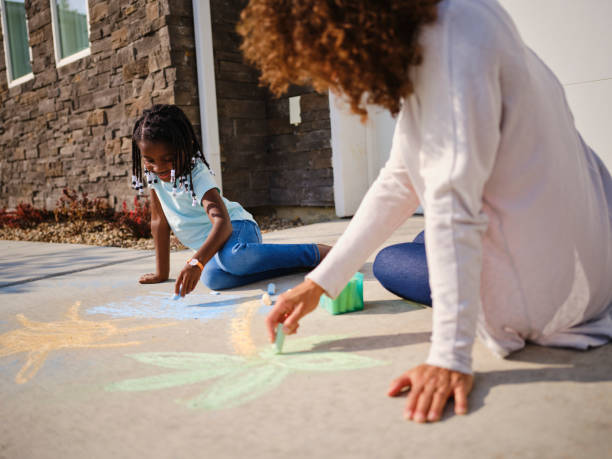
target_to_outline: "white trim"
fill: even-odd
[[[86,6],[87,28],[87,32],[89,47],[64,58],[61,57],[61,51],[60,38],[57,19],[57,0],[50,0],[51,17],[53,41],[56,66],[58,68],[77,61],[91,54],[90,29],[90,25],[89,6],[88,1],[85,2]]]
[[[365,124],[361,123],[360,117],[350,113],[347,105],[330,91],[329,98],[333,176],[334,199],[336,214],[340,217],[353,216],[369,186],[368,177],[367,132]]]
[[[10,59],[10,53],[8,41],[8,34],[5,32],[8,30],[8,26],[6,22],[6,18],[4,11],[5,0],[0,0],[0,12],[4,51],[7,80],[8,86],[10,88],[17,86],[33,79],[34,77],[33,71],[13,80],[12,69],[12,63]],[[27,17],[26,13],[26,27],[28,38],[28,47],[30,59],[30,68],[32,61],[32,51],[29,42],[29,30]]]
[[[10,88],[21,85],[22,84],[26,82],[34,79],[34,74],[31,72],[29,73],[11,81],[12,80],[9,80],[8,87]],[[7,69],[7,76],[8,74],[8,67]]]
[[[56,67],[59,68],[61,67],[77,61],[91,54],[91,50],[90,48],[86,48],[86,49],[80,51],[65,58],[58,61],[56,59]]]
[[[337,216],[344,217],[354,215],[368,189],[376,179],[389,157],[396,122],[387,110],[377,106],[367,106],[368,118],[365,122],[361,122],[361,117],[352,113],[346,101],[340,100],[330,92],[329,100],[331,132],[332,162],[334,181],[334,195]]]
[[[216,176],[216,181],[219,187],[222,188],[222,180],[218,121],[212,37],[212,24],[209,0],[193,0],[194,24],[197,70],[200,116],[202,139],[202,148],[211,167]]]

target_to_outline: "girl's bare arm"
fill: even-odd
[[[162,209],[159,201],[154,190],[151,190],[151,231],[155,242],[156,260],[156,272],[143,275],[139,280],[140,283],[158,283],[167,280],[169,276],[170,264],[170,228]]]
[[[212,224],[212,228],[204,243],[193,257],[204,265],[221,249],[232,233],[232,226],[229,214],[225,205],[217,189],[214,188],[207,191],[202,198],[202,204]],[[189,293],[196,287],[201,275],[201,269],[197,266],[186,265],[178,276],[175,286],[175,294],[185,295]]]

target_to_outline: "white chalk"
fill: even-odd
[[[175,294],[172,298],[172,300],[176,300],[175,301],[180,299],[181,297],[180,292],[181,294],[182,288],[182,284],[179,288],[179,294]]]
[[[274,295],[276,290],[276,287],[274,283],[269,283],[267,287],[267,293],[270,295]]]
[[[213,295],[220,295],[220,292],[214,291],[210,291],[210,294]]]
[[[271,306],[272,304],[272,302],[268,293],[264,293],[262,296],[261,300],[263,304],[267,306]]]

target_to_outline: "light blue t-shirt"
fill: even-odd
[[[160,202],[167,221],[173,232],[182,243],[195,251],[201,247],[212,228],[212,223],[201,204],[202,198],[206,192],[213,188],[219,189],[210,170],[202,161],[198,160],[192,172],[193,183],[197,201],[197,205],[193,206],[191,192],[179,187],[176,196],[171,195],[173,184],[169,182],[164,182],[158,178],[157,182],[150,185],[155,191]],[[245,210],[239,203],[222,198],[232,221],[243,220],[255,221],[250,213]]]

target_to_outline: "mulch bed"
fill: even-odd
[[[152,238],[135,238],[129,229],[117,226],[105,221],[95,220],[84,220],[80,221],[60,222],[43,222],[32,228],[25,229],[5,227],[0,227],[0,240],[11,240],[45,242],[83,244],[100,246],[119,247],[146,250],[154,250],[154,242]],[[270,231],[302,226],[302,222],[299,218],[291,220],[284,219],[272,216],[255,217],[263,233]],[[171,251],[186,249],[173,234],[171,240]]]

